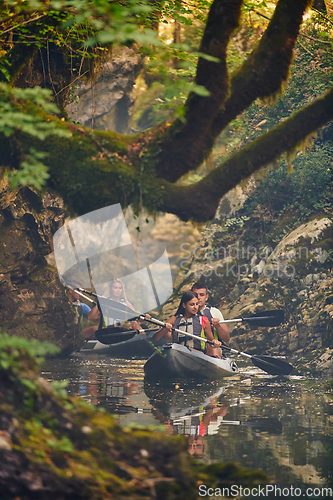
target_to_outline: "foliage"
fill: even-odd
[[[48,342],[41,342],[35,339],[30,340],[19,337],[13,337],[6,334],[0,334],[0,370],[4,376],[5,371],[13,381],[18,380],[22,388],[22,400],[25,406],[25,411],[34,407],[34,395],[38,389],[38,385],[31,374],[37,372],[38,366],[42,364],[44,360],[44,356],[48,354],[55,354],[60,351],[58,347]]]
[[[55,354],[59,352],[59,348],[48,342],[40,342],[35,339],[30,340],[23,338],[10,336],[7,334],[0,334],[0,367],[5,370],[11,369],[16,374],[20,372],[22,368],[20,361],[22,353],[35,361],[30,365],[34,368],[35,364],[39,365],[44,362],[44,356],[48,354]]]
[[[333,379],[332,379],[325,381],[324,387],[325,391],[329,392],[333,392]]]
[[[30,89],[11,88],[8,84],[0,83],[0,132],[6,137],[10,137],[16,130],[34,138],[44,141],[51,135],[55,135],[59,137],[68,137],[70,133],[60,128],[52,120],[46,121],[41,109],[46,113],[58,113],[58,109],[54,103],[50,102],[51,96],[51,92],[46,89],[42,89],[37,87]],[[20,170],[12,171],[8,174],[13,189],[20,184],[24,186],[31,185],[38,189],[42,187],[49,176],[46,165],[41,161],[48,155],[30,146],[29,151],[21,160],[20,165]]]
[[[273,217],[277,217],[290,210],[296,211],[303,220],[312,214],[318,212],[327,212],[331,213],[333,210],[333,194],[332,190],[333,174],[332,153],[333,145],[329,142],[323,144],[319,139],[311,151],[311,161],[308,161],[308,157],[306,153],[299,153],[293,163],[293,170],[288,176],[286,165],[284,161],[277,167],[268,171],[262,179],[257,181],[257,187],[249,197],[245,203],[244,208],[244,213],[251,214],[259,205],[262,207],[267,207]]]
[[[249,193],[241,214],[254,220],[261,221],[260,237],[263,245],[280,241],[284,233],[276,233],[277,220],[281,219],[288,214],[293,214],[287,226],[282,227],[281,231],[291,230],[299,224],[307,220],[314,214],[323,213],[331,214],[333,210],[333,169],[332,156],[333,152],[332,133],[332,125],[328,125],[319,135],[318,138],[300,145],[302,149],[273,168],[270,168],[256,176],[256,188]],[[296,111],[305,103],[321,94],[328,85],[333,85],[333,79],[330,71],[333,61],[328,21],[312,12],[301,30],[302,35],[295,54],[295,62],[288,85],[283,93],[273,105],[268,106],[259,101],[255,102],[243,115],[234,120],[218,139],[215,149],[215,161],[219,161],[222,157],[228,156],[254,140],[264,132],[285,119],[292,112]],[[252,229],[248,234],[252,233],[252,239],[257,237],[258,233]],[[222,230],[227,230],[227,223]]]
[[[104,52],[112,45],[134,43],[140,44],[145,58],[149,60],[145,70],[153,76],[158,75],[158,87],[162,87],[165,94],[163,98],[158,97],[159,107],[170,111],[170,102],[173,107],[176,99],[179,117],[183,113],[180,104],[184,104],[187,93],[194,92],[202,96],[210,94],[203,86],[194,84],[193,80],[198,54],[186,53],[194,51],[186,44],[174,44],[170,47],[164,43],[168,40],[159,39],[157,32],[149,28],[154,18],[154,9],[148,0],[136,1],[130,0],[123,4],[106,0],[91,2],[79,0],[64,0],[47,2],[28,0],[19,4],[7,1],[6,8],[1,11],[0,23],[5,28],[2,33],[4,37],[0,44],[0,80],[13,82],[17,72],[15,51],[20,47],[47,52],[46,60],[47,68],[43,69],[44,73],[52,73],[52,61],[50,64],[50,46],[66,55],[62,63],[70,66],[70,81],[68,99],[72,99],[74,83],[88,73],[93,75],[93,69],[98,59],[103,60]],[[65,131],[56,127],[54,122],[44,123],[36,106],[30,107],[28,115],[22,108],[23,101],[28,101],[43,108],[45,112],[59,114],[59,108],[49,100],[56,98],[58,102],[63,89],[55,88],[52,80],[58,77],[49,75],[49,91],[36,87],[32,89],[12,89],[3,83],[0,88],[0,111],[3,118],[0,122],[0,131],[8,137],[18,130],[44,141],[49,134],[64,136]],[[46,153],[31,147],[21,160],[19,169],[8,174],[13,187],[30,185],[40,190],[49,177],[44,161]],[[173,13],[175,19],[186,24],[188,19],[181,15],[186,7],[182,7],[180,3],[163,3],[162,15]],[[180,60],[179,68],[168,68],[166,61],[171,58]],[[200,1],[196,11],[200,12],[203,7],[207,8],[210,2]],[[87,63],[92,59],[96,62],[92,65]],[[153,92],[157,85],[153,85]]]
[[[23,17],[28,13],[30,17],[28,23],[33,23],[43,17],[43,22],[36,25],[41,27],[35,40],[31,40],[30,43],[36,43],[43,44],[41,36],[50,33],[58,35],[55,42],[60,45],[62,41],[68,42],[68,37],[76,37],[81,36],[86,47],[98,44],[115,43],[126,43],[130,41],[149,44],[156,43],[156,34],[142,25],[145,16],[153,10],[148,1],[144,0],[137,2],[133,0],[129,0],[125,3],[111,2],[107,0],[96,0],[92,2],[87,0],[52,0],[48,1],[28,0],[18,3],[13,0],[6,2],[6,8],[2,12],[3,23],[9,22],[13,19],[18,19],[10,28],[10,32],[19,28],[23,38],[29,32],[26,28],[27,22]],[[59,31],[48,26],[49,16],[54,17],[62,23]],[[61,38],[61,30],[67,30],[67,37]],[[29,43],[27,39],[24,43]]]
[[[251,218],[243,214],[243,216],[239,217],[228,218],[226,221],[225,226],[227,228],[233,227],[236,226],[243,227],[246,221],[247,221]]]
[[[328,88],[333,85],[333,74],[331,70],[333,62],[332,40],[330,36],[330,23],[312,11],[302,28],[298,43],[295,50],[295,58],[288,83],[278,97],[270,102],[257,100],[240,116],[233,120],[218,139],[216,146],[215,161],[230,154],[255,140],[264,132],[269,130],[278,123],[283,121],[292,113],[298,110],[302,106],[320,95]],[[259,17],[261,22],[259,31],[255,34],[256,30],[249,25],[242,37],[245,48],[248,48],[252,38],[258,36],[268,21]],[[247,52],[239,49],[239,53],[242,58],[246,57]],[[223,154],[218,153],[223,147]],[[236,40],[237,34],[232,40]],[[236,43],[238,49],[240,43]]]
[[[193,460],[187,451],[187,441],[181,436],[172,436],[145,428],[122,429],[110,414],[73,398],[55,393],[51,386],[40,377],[37,369],[28,371],[27,367],[37,367],[36,362],[26,350],[30,348],[19,339],[0,337],[1,356],[4,348],[11,359],[21,359],[21,365],[15,368],[15,376],[10,366],[0,370],[1,447],[7,451],[1,454],[1,492],[4,498],[17,498],[23,495],[33,498],[49,495],[52,484],[52,498],[149,498],[156,497],[167,500],[181,498],[197,498],[197,481],[215,487],[228,486],[231,481],[248,486],[267,483],[267,476],[259,471],[245,469],[233,464],[215,464],[213,470]],[[30,405],[22,396],[26,391],[25,379],[30,383]],[[43,353],[45,346],[33,343],[30,352]],[[25,475],[17,474],[17,470],[25,470]]]
[[[50,174],[48,184],[60,192],[76,212],[88,204],[91,209],[113,202],[143,206],[152,211],[170,211],[185,219],[206,220],[213,217],[222,195],[239,182],[261,168],[279,160],[282,154],[296,149],[309,135],[332,119],[331,108],[332,91],[324,95],[331,81],[328,76],[316,93],[323,96],[313,101],[313,95],[304,92],[302,100],[284,110],[278,120],[268,117],[253,125],[250,113],[258,115],[256,98],[273,99],[287,82],[300,27],[311,0],[269,2],[236,0],[229,5],[229,0],[216,0],[210,4],[194,3],[198,10],[180,2],[156,2],[151,12],[128,2],[124,4],[97,0],[90,3],[48,2],[46,8],[44,2],[24,2],[24,8],[31,7],[35,15],[53,14],[58,8],[53,24],[56,31],[61,28],[70,31],[89,29],[78,43],[83,51],[97,49],[96,43],[132,43],[133,23],[139,27],[137,41],[141,46],[140,52],[150,66],[145,75],[145,83],[162,109],[166,123],[130,139],[109,133],[103,136],[68,124],[63,125],[73,132],[73,140],[50,140],[47,149],[38,138],[33,144],[35,151],[52,152],[48,158],[35,158],[35,167],[25,170],[24,178],[31,176],[31,170],[39,169],[42,162],[48,165]],[[11,56],[12,66],[7,70],[13,83],[25,85],[21,70],[29,59],[30,69],[38,65],[39,79],[52,89],[56,100],[63,94],[61,113],[73,81],[70,61],[63,70],[57,72],[57,56],[62,64],[71,51],[57,49],[56,38],[52,39],[54,52],[49,50],[50,36],[47,32],[46,45],[40,47],[42,61],[47,63],[44,70],[32,50],[14,62],[18,52],[8,38],[4,42],[5,59]],[[184,175],[197,169],[208,156],[219,135],[231,123],[221,140],[228,139],[230,146],[218,159],[215,169],[210,167],[204,178],[194,183],[175,184]],[[36,18],[26,24],[28,11],[10,2],[8,18],[1,17],[3,26],[9,30],[15,42],[19,40],[19,30],[28,27],[41,35],[41,28],[35,26]],[[165,21],[176,29],[165,32],[165,43],[170,52],[161,53],[156,48],[163,40],[151,47],[151,38],[142,46],[141,30]],[[84,156],[79,183],[71,162],[55,164],[52,154],[68,152],[72,141],[72,155]],[[27,159],[33,152],[15,131],[10,150],[15,149]],[[246,119],[250,133],[241,144],[237,136],[243,123],[240,115],[253,104]],[[112,34],[99,38],[107,23],[116,30],[118,20],[129,37]],[[320,43],[331,46],[326,27],[318,22]],[[100,197],[91,196],[92,170]],[[122,156],[112,150],[114,139],[122,143]],[[145,127],[156,123],[157,115],[140,124]],[[47,74],[51,68],[60,76],[57,82]],[[168,105],[177,110],[176,118],[169,116]],[[13,169],[13,157],[5,153],[9,168]],[[330,57],[323,53],[319,66],[325,58],[324,70]],[[82,63],[74,65],[80,78]],[[203,26],[203,10],[210,13]],[[243,3],[243,27],[236,31],[242,16]],[[165,85],[169,78],[173,83],[173,89]],[[74,190],[82,198],[77,206],[78,195],[72,196]],[[228,62],[228,45],[233,46]],[[113,184],[117,174],[120,185]],[[78,48],[71,40],[69,47]],[[13,21],[21,23],[13,29]],[[264,19],[262,26],[257,19]],[[89,200],[83,199],[89,192]],[[262,129],[263,121],[268,125]],[[74,187],[68,184],[74,180]],[[293,110],[299,111],[290,116]]]
[[[145,58],[145,78],[148,85],[141,86],[139,90],[134,118],[134,128],[141,129],[154,125],[165,118],[172,111],[176,117],[180,117],[185,113],[183,108],[189,92],[194,92],[200,95],[208,95],[203,88],[194,84],[195,75],[199,57],[209,58],[206,54],[199,52],[197,48],[200,44],[211,2],[200,0],[193,3],[171,2],[164,2],[161,11],[162,24],[160,28],[161,36],[165,44],[162,49],[158,48],[144,52]],[[230,41],[227,60],[230,74],[246,59],[250,49],[258,39],[261,33],[262,19],[257,14],[255,23],[249,13],[261,11],[264,15],[272,15],[275,2],[267,2],[258,0],[254,2],[244,2],[243,11],[243,27],[234,34]],[[210,58],[214,61],[218,62],[217,58]],[[179,32],[178,37],[175,32]]]

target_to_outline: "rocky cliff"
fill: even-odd
[[[274,221],[275,243],[263,245],[260,238],[260,226],[257,214],[246,216],[241,204],[230,212],[230,203],[225,198],[214,221],[206,227],[201,240],[196,246],[184,245],[183,259],[180,272],[175,283],[176,295],[164,306],[163,314],[165,318],[173,314],[182,292],[188,289],[195,281],[204,281],[210,289],[211,305],[219,305],[226,319],[245,317],[255,312],[273,309],[283,309],[285,313],[285,322],[277,327],[251,329],[246,323],[230,327],[233,347],[259,354],[285,355],[300,369],[313,372],[322,372],[331,377],[333,373],[333,281],[332,268],[333,218],[324,213],[308,216],[308,221],[298,225],[292,230],[288,230],[287,220],[298,218],[290,211]],[[229,212],[229,218],[220,210],[227,205]],[[231,199],[237,197],[234,192],[229,195]]]
[[[46,257],[52,250],[52,237],[54,233],[63,223],[65,214],[62,200],[54,193],[49,192],[41,195],[28,188],[13,191],[3,177],[0,183],[0,327],[3,332],[32,339],[47,340],[57,345],[62,349],[68,349],[80,346],[83,340],[80,333],[76,309],[69,302],[59,281],[58,275],[54,267],[48,265]]]
[[[120,133],[128,133],[131,128],[131,122],[135,100],[135,85],[136,79],[143,66],[140,55],[134,49],[126,47],[118,47],[113,50],[112,58],[104,63],[97,78],[93,81],[86,84],[81,84],[72,97],[72,101],[66,108],[70,119],[83,125],[87,126],[100,130],[114,130]]]

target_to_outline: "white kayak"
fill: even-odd
[[[147,361],[144,367],[146,377],[158,379],[175,378],[194,378],[202,380],[214,380],[235,375],[239,371],[235,362],[229,358],[225,357],[221,359],[209,356],[202,352],[190,348],[180,344],[172,343],[174,344],[167,344],[153,354]]]

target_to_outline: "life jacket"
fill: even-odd
[[[211,324],[211,321],[213,317],[211,313],[210,306],[208,306],[206,305],[204,309],[201,312],[202,315],[207,318],[210,323]],[[215,339],[218,340],[219,340],[218,334],[216,328],[211,325],[211,327],[212,332]]]
[[[174,324],[174,328],[183,330],[192,333],[198,337],[206,338],[205,334],[204,329],[207,323],[208,319],[204,316],[197,314],[188,320],[185,319],[183,315],[177,316]],[[184,346],[188,344],[189,340],[193,339],[193,348],[205,352],[206,348],[206,342],[191,338],[191,337],[179,334],[173,331],[172,334],[172,341],[178,343],[184,343]]]

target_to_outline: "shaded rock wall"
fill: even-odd
[[[173,314],[178,304],[181,293],[189,288],[196,281],[205,281],[211,291],[211,305],[219,305],[226,319],[245,317],[255,312],[273,309],[283,309],[285,313],[285,321],[281,326],[273,328],[260,327],[252,330],[247,324],[229,326],[232,333],[231,345],[236,348],[259,354],[286,355],[300,368],[315,371],[322,371],[331,377],[333,373],[333,275],[332,270],[333,220],[325,215],[318,215],[285,235],[277,245],[273,247],[259,247],[248,245],[246,237],[246,220],[242,227],[228,229],[225,225],[217,220],[207,226],[200,241],[196,247],[186,247],[181,271],[176,280],[176,295],[163,307],[163,314],[165,318]]]
[[[135,50],[127,47],[114,48],[112,59],[108,61],[102,66],[101,71],[96,80],[88,84],[81,84],[80,87],[74,95],[72,103],[66,107],[70,119],[83,125],[87,126],[100,130],[112,130],[122,133],[129,133],[131,126],[131,121],[135,99],[134,85],[137,77],[142,68],[142,64],[141,57],[137,54]]]
[[[28,338],[37,338],[41,340],[49,340],[63,349],[80,345],[82,341],[79,329],[77,313],[75,309],[69,302],[59,281],[58,275],[54,268],[49,266],[45,258],[51,251],[52,235],[62,225],[65,215],[62,199],[54,193],[47,193],[41,196],[37,195],[33,190],[28,188],[12,191],[3,178],[0,182],[0,327],[3,332]]]

